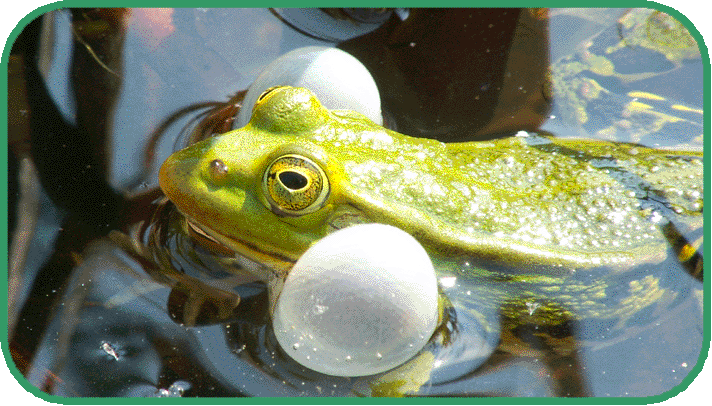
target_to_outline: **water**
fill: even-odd
[[[32,156],[13,143],[10,151],[38,168],[19,171],[27,182],[44,187],[34,192],[24,185],[10,201],[12,205],[29,198],[35,204],[19,206],[16,212],[36,219],[36,225],[24,233],[28,249],[10,252],[11,262],[21,264],[22,273],[15,318],[10,319],[15,362],[31,383],[47,392],[67,396],[334,396],[414,394],[436,396],[645,396],[663,393],[679,384],[695,366],[702,346],[702,284],[671,258],[655,269],[641,269],[608,278],[607,304],[630,304],[627,318],[591,317],[551,326],[536,321],[550,303],[537,299],[511,304],[498,317],[475,304],[493,291],[468,276],[478,263],[440,271],[441,289],[453,306],[447,322],[422,353],[394,374],[353,379],[321,375],[297,365],[277,343],[269,323],[266,288],[250,276],[260,265],[237,259],[227,265],[245,272],[226,273],[220,254],[198,246],[183,234],[170,206],[156,201],[156,167],[170,153],[183,125],[195,114],[185,116],[164,128],[146,171],[144,157],[150,134],[172,113],[194,103],[223,100],[249,85],[271,59],[299,46],[330,44],[308,29],[294,30],[267,10],[169,9],[94,16],[99,21],[127,18],[125,24],[123,51],[99,64],[88,54],[74,60],[85,75],[70,98],[67,46],[71,41],[66,10],[52,16],[55,65],[43,75],[58,111],[34,104],[31,113],[53,129],[54,139],[31,133]],[[506,133],[541,128],[559,135],[636,142],[652,147],[701,148],[698,130],[702,75],[700,58],[677,51],[669,65],[651,56],[658,64],[633,75],[621,60],[617,75],[604,75],[606,63],[594,58],[618,42],[618,21],[633,22],[621,32],[649,55],[634,24],[637,14],[626,17],[626,10],[555,10],[550,13],[548,60],[527,62],[526,76],[498,41],[524,41],[515,28],[527,24],[537,33],[543,21],[534,13],[518,16],[514,10],[472,11],[410,14],[419,24],[462,29],[462,38],[487,30],[489,41],[471,53],[503,66],[473,76],[469,60],[440,54],[419,78],[413,70],[395,74],[390,60],[418,60],[420,50],[439,51],[425,38],[405,41],[403,48],[381,49],[373,39],[365,47],[355,39],[339,45],[367,63],[382,89],[387,121],[391,126],[411,134],[453,140],[468,134]],[[646,130],[642,113],[631,104],[635,98],[669,114],[684,112],[635,92],[659,93],[687,107],[682,126],[656,131]],[[594,61],[571,78],[571,93],[551,93],[553,111],[539,97],[544,75],[537,67],[553,64],[562,72],[583,61]],[[698,201],[694,191],[669,191],[666,199],[687,209]],[[576,281],[594,287],[603,270],[575,274]],[[693,243],[702,237],[699,226],[677,230]],[[646,294],[662,294],[661,305],[636,309],[636,305],[650,299]],[[86,24],[83,39],[108,54],[90,33],[99,25]],[[509,314],[530,315],[532,322],[512,327]],[[140,250],[133,242],[169,248],[167,253]],[[404,94],[428,108],[400,104],[396,99]],[[583,123],[575,112],[584,105],[591,119]],[[669,209],[654,205],[650,216],[669,215]],[[106,238],[112,229],[137,238]],[[463,103],[461,89],[480,104]],[[650,12],[657,27],[669,20]],[[496,127],[497,117],[511,117],[503,127]],[[437,107],[457,105],[455,115]],[[81,137],[66,123],[82,125]],[[580,26],[575,36],[561,27]],[[409,376],[407,383],[395,383],[398,376]],[[593,96],[597,84],[607,90]],[[395,89],[389,79],[400,78]]]

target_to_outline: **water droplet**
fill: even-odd
[[[294,350],[298,350],[300,346],[300,344],[298,343],[294,343],[292,347],[293,347]]]
[[[689,190],[685,191],[685,198],[691,201],[694,201],[700,198],[700,192],[695,190]]]
[[[109,355],[114,358],[114,360],[118,361],[119,360],[119,356],[115,348],[110,344],[106,342],[102,342],[101,347],[102,350],[108,355]]]
[[[456,285],[457,278],[455,277],[444,277],[440,278],[440,285],[444,288],[451,288]]]
[[[659,212],[655,211],[654,210],[650,216],[649,215],[649,220],[654,223],[656,223],[660,222],[663,218],[663,217]]]
[[[312,312],[316,315],[324,314],[329,308],[329,306],[325,306],[317,303],[317,305],[316,303],[312,309]]]
[[[381,360],[383,357],[381,353],[379,352],[377,352],[376,357],[379,360]]]
[[[352,357],[349,355],[348,354],[345,358],[346,361],[348,362],[352,361]]]
[[[535,302],[526,302],[527,309],[530,316],[533,315],[533,314],[539,306],[539,304]]]

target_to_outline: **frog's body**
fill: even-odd
[[[161,168],[160,183],[166,194],[195,227],[223,245],[273,269],[281,279],[308,247],[332,231],[355,223],[374,222],[394,225],[416,237],[431,255],[436,267],[453,269],[464,260],[517,270],[508,280],[527,281],[529,286],[511,311],[533,314],[524,297],[546,293],[563,298],[576,311],[603,309],[594,302],[605,296],[606,282],[600,279],[584,285],[571,276],[582,270],[624,270],[666,259],[669,241],[659,228],[660,212],[673,211],[685,221],[701,222],[702,200],[702,154],[658,151],[632,145],[555,139],[532,134],[487,142],[445,144],[432,140],[413,138],[384,129],[356,113],[326,110],[307,89],[279,88],[265,93],[256,104],[250,124],[240,129],[201,142],[172,155]],[[492,281],[501,273],[482,271]],[[636,284],[656,284],[642,276]],[[657,300],[648,294],[647,302]]]

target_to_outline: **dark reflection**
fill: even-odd
[[[71,98],[61,99],[36,64],[43,30],[52,25],[52,18],[31,22],[12,48],[10,83],[13,95],[10,99],[9,237],[17,242],[10,249],[10,345],[14,362],[31,383],[47,393],[70,396],[642,396],[663,393],[678,384],[696,364],[702,345],[703,197],[700,153],[641,153],[643,145],[695,147],[701,140],[701,60],[685,29],[659,12],[514,9],[311,10],[309,15],[293,9],[233,11],[183,10],[70,9],[72,58],[67,70]],[[458,282],[441,288],[445,312],[427,348],[402,368],[375,376],[341,379],[312,372],[293,361],[272,333],[266,285],[256,277],[264,268],[199,234],[151,184],[169,143],[188,144],[229,130],[249,83],[259,71],[259,63],[238,66],[227,55],[262,55],[266,60],[310,41],[330,42],[358,57],[370,69],[381,93],[387,125],[409,135],[452,141],[492,139],[523,130],[553,129],[558,137],[582,135],[638,144],[583,142],[578,150],[532,135],[540,151],[566,155],[603,171],[633,192],[670,244],[663,261],[627,269],[514,269],[479,259],[447,263],[441,274]],[[559,41],[559,22],[576,31]],[[130,155],[115,153],[116,144],[132,144]],[[143,36],[132,37],[131,21],[139,21]],[[112,166],[133,167],[112,180]],[[353,36],[349,23],[369,33]],[[127,110],[131,122],[113,121]],[[316,14],[323,18],[315,29],[310,23]],[[247,32],[256,43],[241,42]],[[65,113],[75,103],[76,116]],[[653,172],[648,160],[660,164]]]
[[[270,12],[284,24],[304,36],[311,38],[336,44],[348,38],[359,36],[376,28],[389,18],[392,13],[392,9],[380,8],[331,8],[309,9],[269,8]]]
[[[536,130],[543,121],[549,109],[550,97],[549,93],[547,15],[545,10],[527,9],[413,9],[405,21],[400,21],[395,15],[375,32],[340,43],[338,47],[357,57],[372,73],[381,93],[383,108],[388,124],[401,133],[421,137],[434,138],[444,141],[458,141],[490,138],[495,135],[524,130]]]
[[[104,178],[108,177],[110,158],[106,153],[110,148],[109,138],[111,133],[111,112],[115,107],[123,78],[122,64],[124,48],[126,23],[129,11],[125,9],[72,9],[72,32],[76,47],[72,61],[71,78],[74,85],[72,89],[77,105],[76,125],[83,136],[72,144],[87,144],[88,151],[87,155],[95,158],[96,172]],[[45,157],[41,156],[36,159],[42,162]],[[42,144],[42,139],[38,139],[35,143]]]
[[[67,122],[56,107],[35,64],[28,64],[26,72],[30,110],[31,144],[33,159],[37,166],[44,189],[59,206],[71,213],[75,213],[90,225],[106,229],[116,220],[123,201],[122,197],[108,183],[108,157],[106,152],[109,141],[108,118],[113,107],[121,81],[120,71],[123,22],[125,15],[120,9],[104,11],[75,10],[74,18],[77,20],[73,32],[77,44],[72,62],[72,93],[77,101],[76,125]],[[34,38],[28,38],[28,44],[39,44],[39,21],[38,20],[31,29],[35,34]],[[28,56],[33,55],[36,50],[28,49]]]

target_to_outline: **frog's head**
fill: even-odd
[[[297,88],[282,87],[265,90],[256,103],[251,121],[245,127],[197,143],[171,155],[161,167],[159,175],[160,187],[186,217],[193,228],[229,248],[279,269],[287,269],[314,242],[327,234],[330,217],[339,203],[339,184],[344,172],[336,159],[331,159],[322,147],[304,134],[314,135],[330,129],[331,113],[323,107],[309,90]]]

